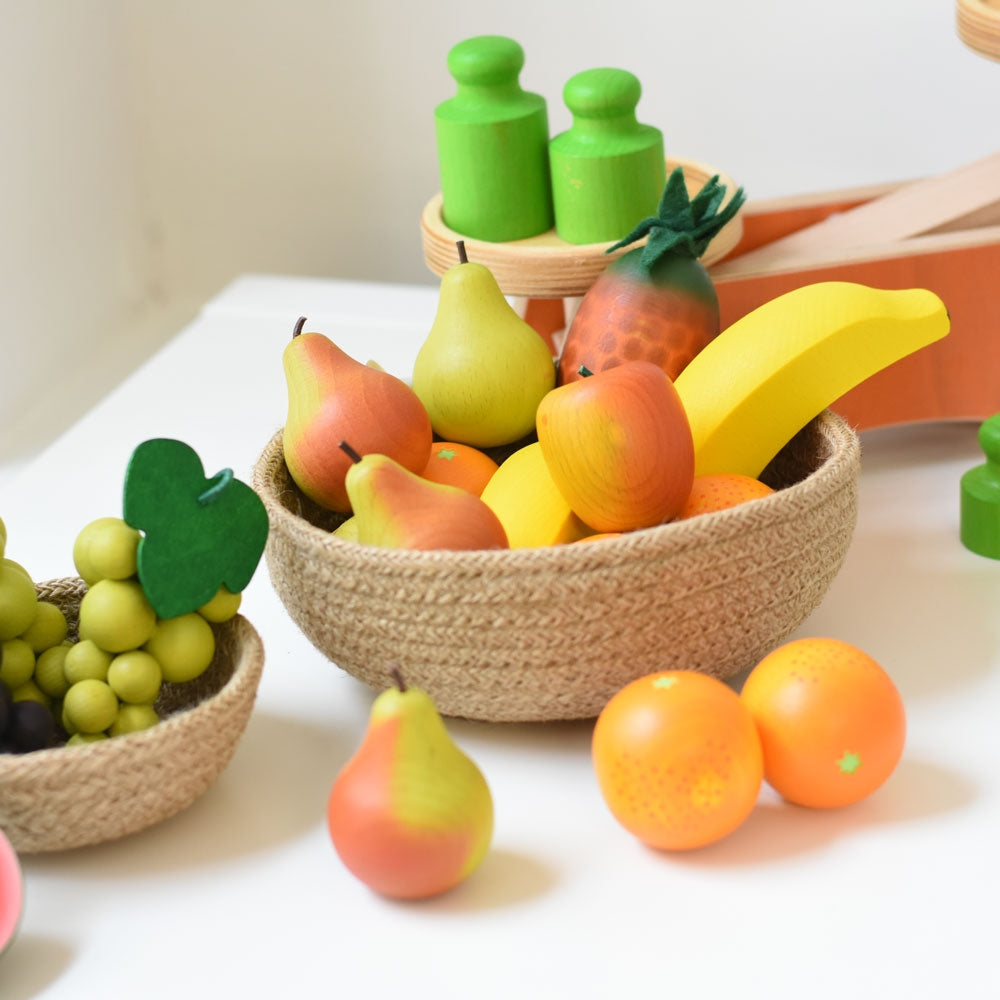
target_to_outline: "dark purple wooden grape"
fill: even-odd
[[[11,710],[11,716],[8,726],[7,739],[16,747],[18,752],[30,752],[51,746],[55,737],[55,725],[51,712],[43,705],[33,700],[23,700],[14,703]]]

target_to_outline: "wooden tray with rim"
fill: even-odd
[[[614,258],[627,252],[625,248],[612,254],[606,252],[613,242],[578,245],[561,241],[554,229],[530,238],[502,243],[496,243],[469,238],[447,227],[442,218],[442,197],[439,192],[426,205],[421,217],[421,231],[425,261],[432,272],[440,276],[458,262],[456,242],[464,239],[469,258],[489,267],[505,294],[533,299],[562,299],[582,296]],[[711,177],[717,175],[726,188],[725,204],[735,193],[738,186],[729,176],[714,168],[691,160],[667,157],[666,164],[668,174],[677,166],[682,166],[689,192],[694,196]],[[742,233],[741,209],[712,241],[701,259],[708,266],[726,256],[739,243]]]
[[[1000,0],[956,0],[956,25],[959,36],[965,45],[979,53],[995,60],[1000,60]]]

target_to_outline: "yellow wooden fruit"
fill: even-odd
[[[739,473],[756,479],[771,459],[804,425],[851,388],[901,358],[947,335],[950,323],[946,307],[936,294],[926,289],[884,290],[849,282],[820,282],[806,285],[772,299],[735,322],[712,340],[677,377],[675,384],[687,414],[694,440],[696,477],[716,472]]]
[[[494,511],[506,531],[511,548],[538,547],[572,542],[594,533],[571,509],[553,481],[538,443],[534,442],[517,450],[502,463],[483,490],[481,498]]]

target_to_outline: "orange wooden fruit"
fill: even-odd
[[[763,746],[765,778],[784,798],[796,804],[817,808],[839,807],[859,801],[880,787],[896,767],[904,748],[906,724],[903,702],[891,678],[875,660],[849,643],[829,638],[804,638],[784,644],[759,661],[745,682],[740,696],[755,719]]]
[[[597,532],[616,532],[657,525],[675,518],[689,495],[694,475],[694,446],[686,413],[671,380],[663,370],[649,361],[631,361],[553,389],[542,400],[536,413],[538,440],[551,477],[574,513]]]
[[[646,844],[659,849],[682,850],[705,846],[731,833],[747,818],[757,800],[763,777],[761,745],[753,719],[739,695],[720,680],[698,672],[674,670],[652,674],[633,681],[613,696],[597,718],[592,741],[592,756],[599,787],[609,809],[622,826]]]
[[[772,488],[754,478],[739,473],[715,473],[694,477],[691,492],[684,506],[678,516],[679,520],[736,506],[750,500],[770,495],[774,492]]]
[[[431,445],[428,462],[422,473],[423,478],[442,484],[460,487],[479,496],[498,467],[497,463],[488,455],[475,447],[455,442],[434,441]]]

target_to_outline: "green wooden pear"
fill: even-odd
[[[462,242],[458,243],[461,262],[442,275],[437,313],[428,335],[417,356],[411,385],[429,414],[433,428],[442,438],[480,447],[494,447],[519,441],[533,430],[537,405],[555,383],[555,362],[541,336],[517,314],[505,298],[491,271],[484,265],[467,260]]]

